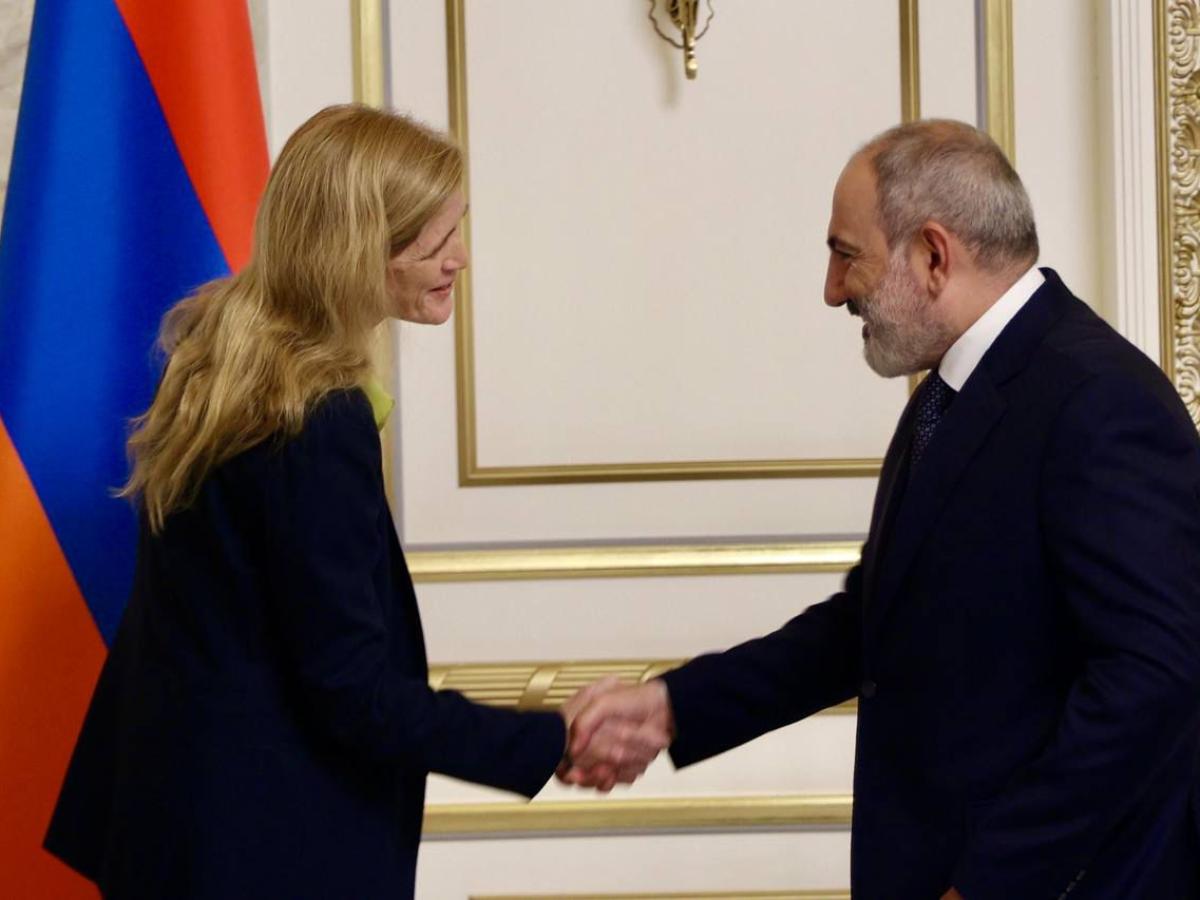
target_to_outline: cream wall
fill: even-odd
[[[18,108],[32,16],[33,0],[0,0],[0,205],[1,207],[7,184]]]
[[[1053,4],[1029,0],[1017,0],[1013,3],[1017,163],[1032,200],[1042,245],[1042,264],[1055,267],[1075,293],[1102,310],[1112,308],[1111,286],[1103,280],[1102,257],[1111,223],[1100,215],[1104,184],[1102,147],[1107,137],[1102,130],[1101,63],[1106,63],[1099,34],[1108,9],[1097,0],[1057,0]]]
[[[681,79],[678,54],[652,37],[641,0],[597,5],[521,0],[466,0],[478,459],[481,466],[881,456],[906,390],[865,371],[853,322],[821,305],[824,229],[832,180],[855,144],[900,118],[897,0],[834,4],[768,0],[719,4],[712,31],[699,45],[700,76],[693,84]],[[875,482],[871,476],[460,487],[454,330],[403,326],[396,337],[398,411],[392,434],[396,516],[409,549],[785,540],[862,539]],[[1016,160],[1034,200],[1047,264],[1149,352],[1154,351],[1155,243],[1144,227],[1153,188],[1153,159],[1144,146],[1149,35],[1146,4],[1131,0],[1013,0]],[[838,588],[837,573],[753,574],[714,576],[424,583],[418,589],[434,663],[676,659],[762,633]],[[754,831],[716,826],[694,835],[663,827],[635,835],[437,837],[423,849],[418,896],[432,898],[548,892],[846,889],[849,833],[843,825],[802,828],[792,824]],[[680,774],[657,762],[643,783],[602,800],[550,786],[536,803],[688,798],[847,795],[851,787],[854,716],[824,714]],[[350,5],[319,0],[251,0],[271,153],[315,109],[353,96]],[[432,0],[389,0],[388,89],[395,104],[440,127],[449,125],[445,8]],[[920,0],[922,113],[976,120],[980,61],[973,4],[958,0]],[[30,0],[0,0],[0,154],[7,146]],[[501,795],[434,777],[430,804],[513,803]]]

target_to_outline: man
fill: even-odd
[[[871,141],[846,165],[834,192],[824,301],[862,317],[866,360],[883,377],[932,370],[907,406],[887,454],[861,563],[848,574],[843,591],[762,638],[694,661],[648,685],[599,695],[576,721],[572,748],[582,752],[598,724],[615,720],[674,732],[672,760],[686,766],[857,695],[859,708],[851,869],[855,900],[1098,898],[1200,898],[1200,443],[1178,395],[1159,370],[1070,293],[1053,270],[1034,268],[1039,246],[1028,197],[1017,175],[991,139],[963,123],[928,121],[896,127]],[[564,773],[570,782],[608,786],[614,774],[604,766]]]

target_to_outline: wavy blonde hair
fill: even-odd
[[[373,328],[388,315],[387,266],[390,258],[413,239],[462,182],[461,152],[447,138],[404,117],[356,105],[328,107],[305,122],[286,142],[271,172],[256,217],[251,259],[242,271],[204,285],[165,314],[158,342],[169,361],[151,407],[134,421],[127,447],[133,470],[120,495],[139,498],[156,533],[172,512],[190,505],[212,468],[274,435],[296,435],[315,404],[328,392],[361,384],[370,371],[370,347]]]

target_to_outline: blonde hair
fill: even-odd
[[[127,447],[133,470],[120,495],[140,498],[153,531],[160,532],[169,514],[190,504],[212,468],[274,435],[297,435],[314,405],[328,392],[360,384],[369,373],[371,332],[387,315],[387,261],[413,239],[463,180],[461,153],[447,138],[404,117],[356,105],[328,107],[310,118],[288,139],[271,172],[256,217],[251,258],[242,272],[208,283],[177,304],[164,317],[158,341],[169,362],[151,407],[136,420]]]

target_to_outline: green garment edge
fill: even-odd
[[[395,405],[394,398],[386,391],[381,383],[375,378],[371,378],[364,383],[362,388],[370,403],[378,431],[382,431]]]

